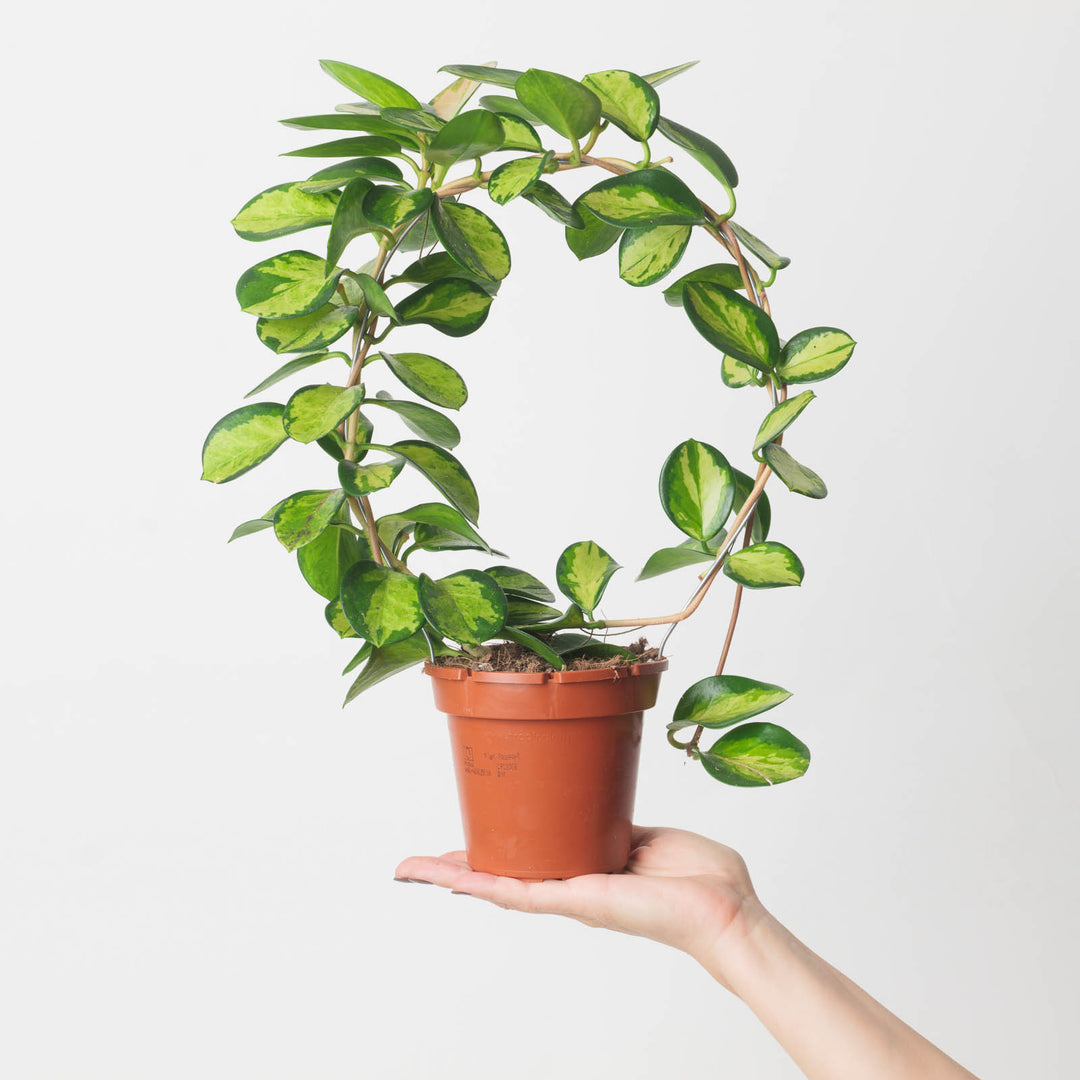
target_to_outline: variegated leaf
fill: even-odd
[[[762,454],[765,461],[787,487],[792,491],[811,498],[820,499],[827,497],[827,488],[820,476],[799,462],[784,448],[774,443],[769,443],[763,449]]]
[[[399,529],[409,524],[422,525],[452,533],[468,542],[467,549],[484,551],[491,554],[492,550],[488,544],[456,508],[441,503],[429,502],[416,505],[393,516],[397,520]]]
[[[643,77],[651,86],[655,87],[663,83],[689,69],[696,65],[699,61],[692,61],[657,71]]]
[[[311,354],[295,358],[287,362],[245,394],[245,398],[254,396],[283,380],[303,370],[329,359],[344,360],[347,364],[351,361],[347,354],[340,352],[319,351]]]
[[[357,535],[353,530],[338,523],[333,523],[314,540],[298,549],[296,553],[299,568],[305,580],[316,593],[331,601],[338,598],[345,574],[355,563],[371,558],[370,547],[365,539]],[[347,510],[343,507],[338,516],[339,521],[348,522]]]
[[[726,355],[722,358],[721,369],[721,380],[728,388],[740,388],[750,385],[762,385],[761,376],[749,365],[732,357]]]
[[[324,306],[334,294],[340,272],[329,272],[325,260],[309,252],[294,250],[269,258],[248,269],[239,279],[236,288],[236,296],[242,310],[255,315],[271,319],[290,318],[311,313]]]
[[[704,541],[715,535],[723,526],[731,510],[735,491],[734,475],[728,462],[720,450],[691,438],[677,446],[666,459],[660,474],[660,499],[666,514],[676,527],[694,539]]]
[[[419,471],[473,524],[477,523],[479,512],[479,501],[475,487],[463,465],[448,451],[430,443],[412,440],[405,440],[389,445],[373,443],[364,444],[361,449],[375,449],[402,456],[410,464]]]
[[[571,139],[579,139],[588,134],[600,119],[601,103],[596,94],[575,80],[554,72],[533,68],[520,75],[515,82],[514,91],[517,98],[528,110],[559,134]]]
[[[620,277],[632,285],[640,287],[652,284],[667,275],[681,259],[691,236],[691,227],[686,225],[659,225],[645,228],[626,229],[621,236],[619,251]]]
[[[708,750],[699,752],[700,760],[708,773],[715,779],[732,786],[761,787],[783,783],[805,775],[810,763],[810,752],[807,746],[783,727],[763,722],[751,722],[726,733]]]
[[[542,155],[517,158],[503,163],[493,170],[488,182],[487,191],[490,198],[499,205],[503,205],[529,190],[544,174],[546,167],[553,157],[553,151]]]
[[[703,281],[688,283],[683,289],[684,306],[693,325],[705,339],[717,349],[768,374],[779,358],[780,347],[776,327],[769,315],[761,309],[729,288]]]
[[[443,121],[448,121],[460,112],[463,107],[481,85],[479,81],[462,76],[457,78],[449,85],[435,95],[431,100],[432,111]]]
[[[655,131],[659,117],[660,103],[658,95],[648,81],[626,70],[608,70],[587,75],[582,78],[582,84],[595,93],[600,100],[602,115],[631,138],[640,141],[646,141]]]
[[[767,538],[771,524],[771,509],[768,494],[763,490],[759,495],[755,504],[753,522],[751,529],[751,543],[759,543]],[[732,509],[738,514],[748,498],[755,484],[755,479],[747,474],[733,468],[733,473],[735,480],[735,495]]]
[[[406,297],[395,305],[403,323],[425,323],[452,337],[465,336],[477,330],[485,322],[493,297],[479,285],[469,280],[457,278],[449,278],[432,282]]]
[[[381,285],[370,274],[360,272],[349,275],[358,285],[368,308],[373,314],[391,319],[394,323],[400,323],[401,319],[394,306],[390,301]]]
[[[757,451],[777,438],[782,432],[788,428],[816,395],[811,389],[778,404],[767,414],[760,427],[754,442],[753,450]]]
[[[677,703],[669,730],[678,730],[685,727],[698,725],[712,729],[722,728],[770,710],[792,696],[790,692],[778,686],[739,676],[723,675],[704,678],[688,688]]]
[[[622,227],[609,224],[597,217],[584,205],[580,197],[572,204],[582,224],[582,228],[574,228],[568,225],[565,232],[565,237],[567,244],[578,259],[582,260],[600,255],[610,249],[620,238],[624,231]]]
[[[557,585],[563,594],[590,616],[600,601],[613,574],[621,567],[608,553],[593,541],[581,541],[568,546],[559,557],[556,568]]]
[[[683,307],[683,287],[692,282],[703,281],[737,290],[745,288],[739,268],[735,264],[719,263],[701,267],[682,276],[666,288],[663,293],[665,300],[670,306]]]
[[[285,183],[266,189],[244,204],[231,222],[238,236],[244,239],[258,241],[279,237],[314,227],[328,224],[332,221],[337,201],[336,192],[314,194],[303,191],[297,183]]]
[[[349,624],[342,609],[340,597],[329,601],[324,610],[324,616],[328,624],[342,639],[359,637]]]
[[[436,200],[432,208],[432,220],[439,239],[450,255],[465,269],[475,276],[495,281],[505,278],[509,272],[511,264],[509,248],[504,235],[492,219],[476,208],[466,204]]]
[[[316,172],[307,180],[300,183],[302,190],[315,193],[329,191],[343,186],[358,178],[402,182],[402,174],[400,168],[392,162],[380,157],[363,157],[336,163]]]
[[[772,248],[754,235],[733,221],[730,223],[740,242],[772,270],[778,270],[783,269],[790,264],[790,258],[778,255]]]
[[[498,118],[488,110],[476,109],[461,113],[448,122],[431,140],[425,153],[429,161],[448,166],[461,159],[478,158],[501,147],[504,140],[504,131]]]
[[[372,223],[384,229],[395,230],[416,218],[431,206],[434,198],[432,191],[428,188],[408,191],[401,191],[385,184],[372,187],[365,197],[363,205],[364,216]]]
[[[831,377],[844,367],[850,358],[856,343],[846,332],[832,327],[814,327],[797,334],[787,342],[781,352],[780,365],[776,371],[783,381],[790,383],[805,383],[818,381]]]
[[[464,380],[453,367],[434,357],[420,353],[393,353],[381,352],[379,354],[393,373],[409,390],[431,403],[445,408],[460,409],[467,400],[468,392]]]
[[[525,571],[509,566],[498,565],[486,568],[485,572],[494,579],[508,596],[516,596],[537,601],[541,603],[551,603],[555,601],[555,595],[539,579]]]
[[[419,601],[417,579],[410,574],[379,565],[371,561],[363,561],[354,565],[346,574],[341,587],[341,603],[346,618],[358,635],[369,640],[376,649],[409,638],[423,625],[423,615]]]
[[[305,386],[295,392],[286,404],[283,419],[284,427],[290,438],[301,443],[311,443],[333,430],[358,408],[363,398],[363,390],[359,385],[348,388],[327,384]]]
[[[384,391],[380,391],[376,397],[368,400],[368,404],[385,408],[397,414],[408,428],[423,439],[451,450],[457,446],[461,438],[459,430],[452,420],[432,408],[415,402],[395,400]]]
[[[774,541],[765,541],[731,552],[725,560],[723,570],[728,577],[747,588],[761,589],[801,585],[804,575],[804,567],[797,555],[789,547]]]
[[[345,500],[345,492],[339,488],[330,490],[310,490],[298,492],[283,500],[274,516],[274,530],[278,540],[290,552],[315,540],[333,521]]]
[[[507,600],[495,580],[481,571],[463,570],[436,581],[423,573],[419,580],[419,595],[423,613],[427,620],[441,636],[464,645],[476,646],[495,636],[503,629],[507,614]]]
[[[325,347],[342,337],[355,323],[359,315],[358,307],[329,304],[307,315],[295,318],[275,319],[259,318],[256,327],[260,340],[278,354],[309,351]]]
[[[277,403],[257,403],[241,407],[226,415],[213,426],[207,436],[202,449],[202,479],[215,483],[222,483],[236,478],[267,459],[288,437],[282,423],[284,406]]]
[[[576,209],[555,187],[543,180],[539,180],[522,196],[526,201],[536,206],[555,221],[571,229],[581,228],[584,224]]]
[[[381,108],[422,108],[419,100],[407,90],[396,83],[376,73],[339,61],[321,60],[320,65],[325,72],[341,84],[362,98]]]
[[[518,150],[542,152],[543,148],[541,140],[531,123],[521,117],[497,111],[495,114],[502,124],[504,132],[504,140],[501,150]]]
[[[388,488],[405,465],[404,458],[394,457],[390,461],[370,464],[359,464],[353,461],[343,460],[338,465],[339,480],[347,495],[358,497],[364,497],[374,492]]]
[[[704,136],[665,117],[659,117],[659,131],[671,142],[685,150],[719,181],[729,191],[738,185],[738,175],[735,167],[727,155],[716,143]]]
[[[705,220],[704,212],[699,201],[682,180],[662,167],[654,167],[609,177],[600,182],[580,196],[580,201],[600,219],[610,224],[625,227],[640,227],[656,225],[698,224]]]

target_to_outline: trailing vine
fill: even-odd
[[[768,290],[788,261],[734,221],[737,172],[725,152],[711,140],[662,115],[656,87],[693,65],[687,64],[643,76],[615,69],[575,80],[550,71],[449,64],[455,81],[426,104],[385,77],[337,61],[322,61],[324,70],[360,98],[331,113],[282,121],[301,130],[346,132],[344,137],[289,152],[289,157],[333,159],[306,179],[270,187],[247,202],[232,221],[238,236],[258,242],[329,225],[325,257],[297,249],[263,260],[242,274],[236,291],[242,310],[256,316],[259,339],[277,354],[296,354],[246,395],[252,397],[316,364],[337,360],[349,365],[344,382],[303,385],[282,404],[264,401],[239,407],[214,425],[203,446],[203,478],[216,483],[232,480],[264,461],[285,442],[316,443],[336,462],[336,486],[296,492],[235,530],[231,540],[268,528],[297,559],[306,581],[327,600],[325,619],[340,636],[363,641],[345,673],[360,668],[345,703],[384,678],[438,655],[483,656],[490,641],[510,641],[531,650],[557,670],[574,658],[608,659],[633,655],[607,637],[625,629],[667,625],[661,653],[676,626],[695,612],[721,573],[735,582],[731,615],[716,670],[683,693],[668,729],[669,742],[701,761],[709,775],[735,786],[763,786],[801,777],[811,760],[807,746],[780,725],[750,720],[791,696],[783,687],[724,673],[745,589],[800,585],[804,567],[792,549],[768,538],[772,514],[765,488],[773,474],[798,495],[823,499],[825,483],[783,448],[784,432],[816,396],[809,390],[789,398],[789,386],[828,379],[846,364],[856,343],[836,327],[810,327],[782,343],[772,319]],[[608,619],[595,614],[617,562],[593,540],[571,543],[557,559],[556,582],[570,606],[554,608],[555,594],[536,576],[503,563],[435,578],[408,565],[416,552],[477,551],[500,557],[476,531],[480,504],[472,480],[452,451],[461,435],[445,410],[459,410],[468,396],[464,381],[451,366],[433,356],[380,349],[390,334],[420,323],[457,338],[479,330],[510,266],[509,246],[494,219],[461,197],[483,191],[496,206],[522,197],[562,224],[567,245],[579,259],[597,257],[618,244],[620,277],[637,287],[653,285],[675,270],[696,227],[709,234],[732,261],[706,265],[681,276],[662,293],[720,353],[720,377],[727,387],[765,389],[770,404],[752,448],[756,473],[741,473],[716,447],[690,438],[671,451],[659,475],[661,507],[686,539],[649,557],[638,580],[695,566],[705,569],[684,608],[669,615]],[[654,158],[650,141],[656,134],[704,166],[728,203],[722,212],[703,201],[668,166],[676,157]],[[407,465],[427,477],[444,499],[377,516],[373,506]],[[609,175],[570,202],[545,177],[592,167]],[[636,142],[642,156],[636,161],[597,154],[596,143],[612,127]],[[372,415],[392,411],[418,438],[376,443]],[[378,362],[420,401],[367,391],[366,378]],[[376,252],[357,270],[340,265],[347,248],[360,237],[375,241]],[[481,96],[478,109],[463,108],[483,83],[513,93]],[[707,751],[699,746],[707,729],[728,729]],[[348,353],[329,349],[352,332]],[[488,154],[515,155],[485,169]],[[414,258],[394,274],[390,266],[407,253]],[[693,727],[687,743],[675,735]]]

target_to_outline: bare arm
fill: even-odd
[[[766,911],[756,896],[743,860],[734,850],[694,834],[674,829],[635,829],[634,848],[627,871],[613,875],[588,875],[564,881],[525,882],[471,871],[461,851],[438,858],[416,857],[405,860],[397,870],[398,879],[427,881],[516,910],[562,914],[585,923],[653,939],[683,950],[700,962],[718,982],[741,998],[767,1027],[810,1080],[974,1080],[972,1075],[802,944]]]

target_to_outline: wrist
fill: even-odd
[[[769,947],[769,943],[787,934],[785,929],[753,894],[744,899],[734,917],[723,924],[704,931],[688,951],[715,979],[737,996],[743,998],[744,974],[753,970],[756,959]]]

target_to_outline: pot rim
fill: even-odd
[[[572,671],[530,672],[518,672],[480,671],[462,667],[435,665],[425,661],[423,673],[433,678],[456,681],[471,679],[475,682],[528,685],[538,685],[549,681],[560,684],[607,681],[612,682],[656,674],[667,670],[669,665],[667,657],[623,666]]]

